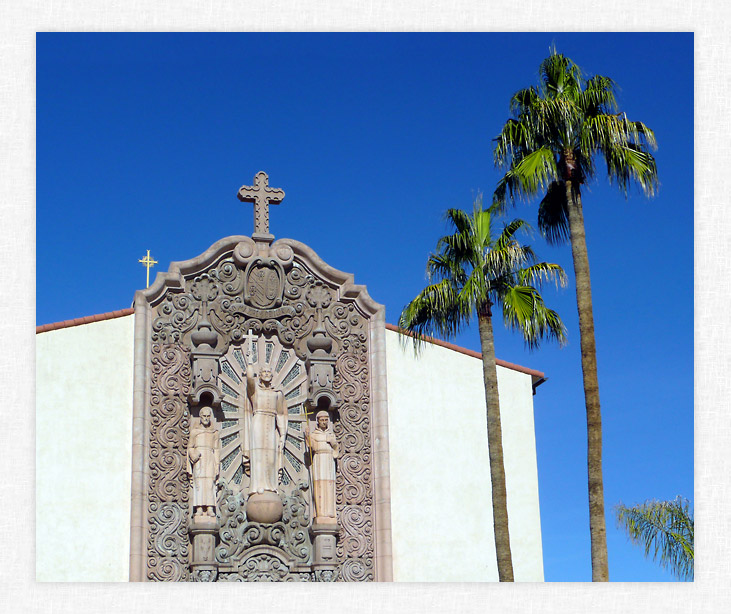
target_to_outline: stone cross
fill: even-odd
[[[281,203],[286,193],[281,189],[268,187],[268,176],[265,172],[261,171],[254,176],[254,186],[242,186],[238,192],[238,199],[242,202],[249,202],[254,203],[254,233],[269,234],[269,204],[277,204]]]
[[[250,364],[253,359],[253,345],[256,339],[253,334],[252,329],[249,329],[248,333],[245,337],[249,342],[249,348],[246,354],[247,358],[247,364]]]

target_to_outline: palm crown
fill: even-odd
[[[520,244],[514,237],[519,230],[529,228],[525,221],[517,219],[505,224],[500,233],[495,236],[496,206],[483,210],[481,199],[477,199],[472,215],[458,209],[449,209],[444,216],[456,231],[439,239],[436,252],[431,254],[427,263],[427,275],[430,283],[403,311],[399,319],[399,327],[414,332],[416,347],[425,334],[453,338],[469,323],[473,315],[483,313],[490,315],[492,305],[501,305],[506,326],[521,332],[528,346],[534,349],[542,338],[553,338],[561,342],[565,341],[565,329],[557,313],[547,308],[536,287],[550,279],[563,286],[566,282],[565,273],[559,265],[544,262],[536,263],[536,256],[530,246]]]
[[[658,185],[656,162],[648,150],[657,148],[654,133],[642,122],[629,120],[625,113],[618,113],[614,82],[610,78],[598,75],[588,79],[583,78],[579,69],[570,59],[554,52],[540,66],[540,85],[523,89],[513,95],[510,107],[514,117],[508,120],[495,140],[494,157],[496,165],[507,170],[494,192],[493,202],[502,206],[507,198],[532,197],[545,191],[539,214],[539,227],[550,243],[562,242],[568,238],[568,226],[566,210],[566,192],[562,184],[566,179],[580,185],[596,176],[594,157],[603,157],[610,182],[615,182],[626,195],[631,184],[636,183],[647,196],[653,195]]]
[[[610,182],[616,182],[626,196],[631,183],[636,183],[647,196],[653,195],[657,187],[657,167],[649,149],[657,147],[653,133],[644,123],[628,120],[624,113],[617,113],[614,81],[602,75],[584,79],[575,63],[554,51],[540,65],[540,85],[519,90],[511,99],[512,115],[495,140],[494,156],[496,165],[506,170],[493,195],[493,205],[501,209],[508,201],[543,194],[538,216],[538,226],[550,244],[570,240],[574,267],[579,321],[582,371],[587,420],[587,459],[592,568],[593,581],[609,580],[603,493],[601,409],[599,394],[590,274],[580,186],[596,174],[595,158],[603,157]]]
[[[472,215],[457,209],[448,209],[446,218],[456,231],[438,240],[436,252],[428,258],[427,269],[430,284],[405,307],[399,319],[399,328],[412,332],[415,350],[420,347],[426,333],[449,338],[455,336],[476,314],[481,343],[492,498],[492,506],[498,576],[501,581],[514,581],[510,543],[497,370],[494,345],[491,306],[501,304],[506,325],[521,331],[527,344],[532,348],[545,336],[564,342],[565,329],[558,315],[547,307],[535,286],[549,279],[565,285],[565,274],[557,264],[535,263],[535,254],[529,246],[521,245],[514,236],[528,225],[522,220],[516,220],[504,225],[501,232],[495,236],[495,206],[483,210],[482,199],[477,198]]]

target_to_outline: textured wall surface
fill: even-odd
[[[36,334],[36,580],[41,581],[124,581],[128,580],[129,560],[132,419],[133,315],[120,318]]]
[[[481,360],[429,343],[417,359],[410,346],[401,348],[398,333],[386,330],[387,355],[394,581],[498,581],[493,531],[484,390]],[[516,581],[543,581],[543,572],[531,376],[499,366],[498,373],[513,564]]]

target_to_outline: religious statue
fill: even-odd
[[[249,432],[250,476],[250,493],[277,492],[279,471],[282,466],[284,445],[286,438],[288,415],[283,392],[272,387],[273,373],[269,367],[263,367],[257,378],[253,372],[251,346],[247,355],[247,396],[251,404],[251,420]]]
[[[192,502],[194,515],[215,516],[216,496],[215,483],[219,476],[220,468],[221,442],[218,430],[213,423],[212,409],[205,405],[200,411],[200,425],[191,429],[187,451],[187,467],[188,473],[192,478],[193,493]]]
[[[312,474],[316,515],[316,520],[320,522],[336,522],[335,495],[335,483],[336,479],[335,462],[339,454],[339,447],[335,436],[329,429],[329,415],[327,411],[321,411],[316,414],[317,428],[311,433],[308,425],[305,421],[305,435],[307,443],[313,455],[312,462]]]

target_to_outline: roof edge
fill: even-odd
[[[65,328],[112,319],[134,314],[134,307],[125,309],[89,316],[42,325],[36,327],[36,334]]]
[[[42,325],[36,327],[36,334],[86,324],[122,317],[134,314],[134,307],[120,310]],[[542,372],[496,358],[496,362],[499,366],[530,375],[534,378],[534,388],[542,383],[547,379]],[[477,359],[483,358],[481,353],[436,338],[424,336],[425,341]],[[397,326],[388,323],[384,324],[387,330],[410,336],[414,334],[399,329]]]
[[[542,383],[547,379],[543,372],[512,363],[496,358],[497,365],[526,374],[531,375],[534,383],[534,388]],[[478,352],[432,337],[424,336],[425,341],[475,358],[482,359],[482,354]],[[405,335],[413,337],[413,332],[405,331],[394,325],[386,323],[386,329]]]

